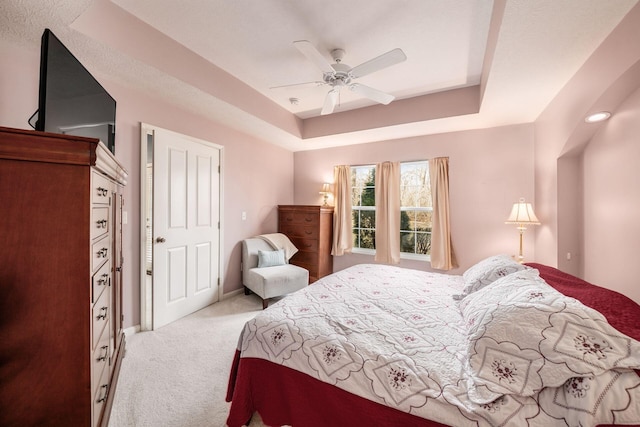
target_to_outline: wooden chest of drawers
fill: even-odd
[[[0,383],[0,426],[106,426],[124,351],[124,337],[122,325],[122,191],[127,174],[99,140],[39,132],[0,128],[0,267]]]
[[[331,254],[333,223],[333,207],[328,207],[304,205],[279,205],[278,210],[278,232],[285,234],[299,250],[291,259],[291,263],[309,270],[310,283],[333,272],[333,258]]]

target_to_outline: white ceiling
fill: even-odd
[[[451,88],[479,83],[493,0],[426,1],[422,0],[396,1],[385,0],[269,1],[238,0],[234,1],[189,1],[190,8],[178,7],[174,0],[114,0],[118,5],[244,82],[288,110],[304,118],[318,115],[328,88],[314,85],[283,89],[269,89],[278,86],[322,80],[322,72],[294,47],[293,41],[305,39],[313,43],[329,62],[333,62],[329,52],[338,47],[347,51],[342,63],[355,66],[397,47],[401,48],[408,57],[408,61],[362,78],[359,82],[403,98]],[[349,91],[342,91],[339,111],[373,104]],[[296,107],[288,101],[291,96],[301,100]]]
[[[70,0],[63,2],[52,0],[3,0],[0,4],[0,36],[7,42],[38,49],[41,32],[48,26],[100,81],[101,76],[171,101],[181,107],[292,150],[300,150],[534,121],[557,93],[638,0],[495,0],[348,0],[296,0],[194,0],[179,2],[172,0]],[[297,116],[298,126],[317,119],[328,87],[311,85],[272,89],[276,86],[321,80],[321,72],[291,44],[294,40],[308,39],[331,61],[329,52],[336,47],[347,51],[343,62],[354,66],[399,46],[409,58],[404,62],[359,79],[361,83],[395,95],[397,99],[377,113],[396,112],[399,106],[429,94],[482,84],[483,97],[476,113],[433,119],[416,119],[409,123],[389,123],[383,127],[365,126],[308,138],[257,112],[183,77],[175,75],[131,49],[111,43],[89,17],[92,12],[104,14],[104,27],[116,32],[119,23],[103,12],[118,7],[129,13],[230,75],[250,87],[257,104],[270,98],[274,110]],[[331,120],[344,121],[355,110],[372,103],[343,89],[336,113],[323,117],[322,125],[331,129]],[[138,38],[126,42],[161,49],[152,39]],[[300,100],[297,106],[288,102],[291,96]],[[495,31],[494,41],[487,35]],[[503,13],[493,14],[494,7]]]

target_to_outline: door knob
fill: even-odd
[[[157,237],[156,240],[157,243],[163,243],[167,240],[165,238],[161,237]]]

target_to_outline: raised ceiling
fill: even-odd
[[[98,0],[54,1],[4,0],[0,5],[0,36],[9,42],[37,49],[43,28],[50,27],[92,73],[164,99],[184,108],[294,151],[534,121],[550,101],[638,0],[607,2],[600,0],[539,0],[531,1],[405,0],[295,1],[273,0],[197,0],[180,3],[172,0]],[[308,39],[331,61],[330,50],[342,47],[346,52],[343,62],[354,66],[399,46],[408,55],[406,61],[362,78],[359,82],[397,96],[388,106],[377,105],[344,89],[334,115],[318,117],[328,87],[311,85],[275,89],[271,87],[321,80],[321,72],[293,46],[292,41]],[[296,106],[289,98],[300,99]]]
[[[276,89],[270,87],[322,80],[322,73],[294,47],[293,41],[305,39],[313,43],[328,61],[332,62],[330,52],[338,47],[346,51],[343,63],[355,66],[394,48],[401,48],[408,57],[407,61],[364,77],[360,82],[392,94],[399,98],[411,97],[442,90],[479,84],[492,9],[493,0],[431,1],[420,0],[400,1],[379,0],[331,1],[208,1],[190,2],[194,7],[178,7],[174,0],[113,0],[121,7],[239,79],[288,110],[303,118],[318,116],[328,87],[314,85]],[[374,104],[348,91],[342,91],[338,112]],[[299,99],[299,105],[289,103],[291,96]]]

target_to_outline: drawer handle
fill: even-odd
[[[108,248],[101,248],[97,253],[97,257],[100,258],[106,258],[108,255]]]
[[[308,247],[306,248],[311,247],[312,247],[312,244],[308,243],[304,245],[306,246],[304,247]]]
[[[313,232],[308,230],[305,230],[305,234],[309,235],[313,234]]]
[[[290,222],[294,220],[293,219],[292,217],[288,217],[286,218],[285,219],[285,220]]]
[[[313,220],[313,218],[311,217],[306,217],[305,220],[307,222],[312,222]]]
[[[108,308],[109,307],[103,306],[100,310],[101,315],[100,313],[96,318],[98,320],[105,319],[107,318],[107,314]],[[104,311],[104,314],[101,313]]]
[[[104,355],[95,359],[98,361],[105,361],[108,353],[108,348],[110,348],[106,345],[101,347],[101,350],[104,350]]]
[[[104,390],[104,395],[96,401],[98,402],[96,403],[101,403],[105,401],[106,401],[108,394],[108,384],[104,384],[100,387]]]
[[[98,281],[98,283],[97,281],[98,286],[106,285],[107,283],[108,277],[108,273],[104,273]]]
[[[107,222],[109,222],[105,219],[103,219],[96,222],[97,226],[97,228],[107,228]]]
[[[99,196],[106,197],[108,194],[108,189],[102,187],[98,187],[97,190],[98,197]]]

